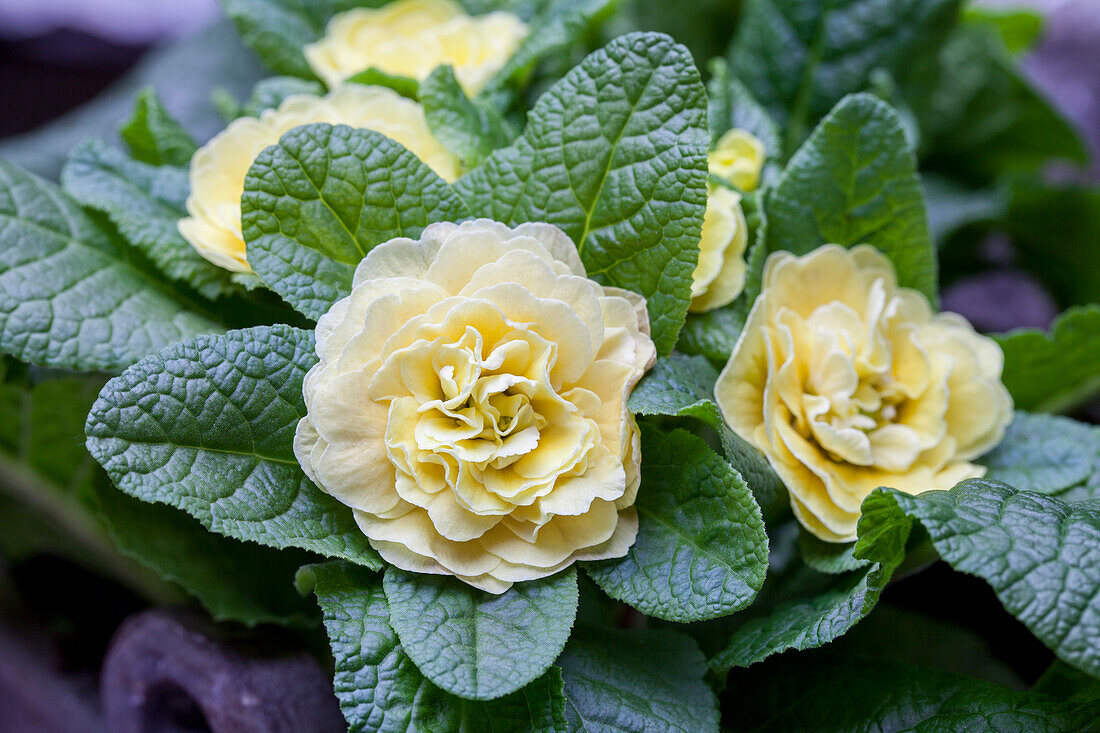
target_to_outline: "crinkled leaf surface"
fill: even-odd
[[[566,732],[561,673],[556,667],[518,691],[492,701],[469,701],[450,695],[426,680],[406,653],[390,624],[391,614],[380,579],[363,568],[341,561],[305,567],[299,575],[299,585],[304,589],[312,587],[318,598],[336,664],[334,687],[351,732],[410,733],[417,730],[444,733],[474,733],[491,730],[503,733]]]
[[[424,227],[433,222],[462,220],[470,215],[462,201],[438,175],[401,145],[378,132],[341,125],[313,124],[293,129],[259,155],[247,174],[242,202],[242,224],[250,264],[264,282],[305,315],[316,319],[349,292],[356,264],[376,245],[397,237],[417,238]]]
[[[496,149],[511,143],[511,136],[498,110],[484,101],[469,99],[460,86],[450,66],[440,66],[433,71],[419,88],[419,101],[424,109],[425,116],[434,136],[468,166],[477,165]]]
[[[103,212],[129,242],[142,251],[158,269],[171,279],[188,285],[207,298],[214,298],[236,290],[227,271],[205,260],[178,232],[178,220],[187,215],[184,206],[189,189],[187,170],[168,165],[154,166],[134,160],[100,141],[90,140],[74,150],[62,171],[61,178],[65,191],[85,206]]]
[[[1100,700],[1064,701],[1042,694],[1015,690],[965,676],[899,663],[819,657],[810,662],[800,657],[783,658],[763,669],[737,679],[738,714],[733,717],[732,730],[757,732],[806,730],[835,733],[858,731],[929,733],[956,733],[960,731],[1031,731],[1043,733],[1090,729],[1100,711]]]
[[[986,479],[1001,481],[1018,489],[1058,496],[1070,502],[1092,497],[1081,493],[1087,488],[1100,489],[1100,427],[1080,423],[1065,417],[1017,412],[1002,441],[995,449],[981,458],[979,462],[987,467]]]
[[[545,579],[517,583],[503,594],[493,595],[446,576],[411,573],[389,566],[383,579],[386,596],[393,614],[391,621],[406,651],[427,678],[446,691],[468,699],[492,699],[514,691],[543,674],[560,653],[572,628],[578,601],[576,570],[571,568]]]
[[[198,148],[194,139],[166,109],[153,88],[147,87],[137,94],[131,116],[118,131],[136,160],[153,165],[186,166]]]
[[[742,616],[735,617],[739,622],[728,636],[729,640],[710,660],[711,668],[722,671],[735,667],[747,667],[788,649],[804,650],[822,646],[843,635],[871,611],[900,560],[899,556],[886,565],[876,563],[860,569],[837,575],[825,575],[798,564],[782,575],[770,576],[761,593],[760,601]]]
[[[512,146],[494,152],[483,165],[455,183],[475,214],[513,225],[529,221],[545,221],[559,226],[573,239],[590,276],[602,283],[629,289],[646,296],[654,340],[660,353],[667,353],[675,343],[687,310],[706,200],[706,93],[689,52],[664,34],[638,33],[619,37],[584,60],[540,98],[529,115],[526,130]]]
[[[161,504],[149,504],[122,493],[104,479],[95,483],[93,488],[97,513],[118,548],[168,580],[178,584],[201,603],[216,621],[235,621],[251,626],[258,624],[303,625],[309,623],[314,609],[294,590],[294,579],[297,568],[316,560],[316,556],[294,549],[277,550],[248,542],[243,542],[213,533],[197,521],[177,509]]]
[[[763,513],[764,519],[769,523],[786,512],[788,505],[786,489],[761,453],[734,433],[726,426],[719,409],[713,400],[714,386],[718,373],[704,357],[673,353],[669,357],[659,360],[633,390],[628,403],[630,410],[636,414],[692,417],[703,421],[718,431],[724,452],[728,460],[747,483]]]
[[[48,182],[0,159],[0,349],[30,363],[81,370],[117,370],[173,342],[222,329],[214,320],[193,310],[193,302],[162,282],[130,249],[84,212],[70,197]]]
[[[803,255],[826,243],[850,246],[863,243],[875,246],[894,262],[900,286],[917,289],[936,303],[937,266],[915,160],[896,112],[884,102],[866,93],[846,97],[830,112],[791,159],[767,201],[768,224],[763,242],[766,255],[783,249]]]
[[[747,0],[730,52],[731,70],[763,104],[786,133],[787,149],[793,151],[813,126],[844,96],[867,88],[872,71],[882,67],[891,71],[904,70],[909,59],[938,40],[958,7],[957,0]]]
[[[1056,318],[1048,333],[1035,329],[1023,329],[995,336],[1006,356],[1002,379],[1009,390],[1018,409],[1045,412],[1057,412],[1067,410],[1084,403],[1100,393],[1100,304],[1068,309]]]
[[[855,556],[887,563],[898,557],[914,520],[924,526],[941,558],[958,570],[987,580],[1007,610],[1022,622],[1061,659],[1095,676],[1100,676],[1100,505],[1094,502],[1068,504],[1059,499],[1031,491],[1019,491],[997,481],[975,479],[964,481],[950,491],[933,491],[914,496],[888,489],[878,489],[863,502]]]
[[[167,504],[186,511],[214,532],[275,547],[300,547],[326,556],[344,558],[376,568],[382,565],[354,521],[351,510],[310,483],[293,454],[292,441],[297,422],[305,415],[301,381],[315,361],[313,333],[286,326],[271,326],[240,330],[175,345],[138,363],[108,383],[90,412],[86,428],[88,448],[121,490],[139,499]]]
[[[587,733],[664,732],[701,733],[718,730],[719,715],[714,694],[703,680],[705,668],[704,658],[692,640],[672,630],[624,630],[578,626],[559,660],[565,685],[566,711],[570,731],[583,731]]]
[[[763,582],[767,565],[768,543],[760,510],[742,477],[698,437],[682,429],[666,434],[652,428],[642,430],[642,482],[635,505],[639,516],[638,537],[625,557],[586,565],[587,573],[610,595],[649,615],[676,622],[691,622],[728,615],[751,604]]]

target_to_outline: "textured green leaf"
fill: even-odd
[[[678,622],[689,622],[729,615],[751,604],[763,582],[767,566],[768,542],[760,510],[742,477],[707,446],[704,440],[680,429],[666,435],[654,429],[643,429],[642,482],[635,505],[639,516],[638,537],[625,557],[586,565],[587,573],[610,595],[651,616]]]
[[[959,0],[747,0],[730,52],[731,70],[765,106],[786,134],[786,149],[792,152],[810,130],[843,96],[866,89],[873,71],[882,67],[892,72],[904,70],[909,60],[934,44],[955,15]]]
[[[936,303],[936,253],[931,240],[916,163],[896,113],[884,102],[866,93],[847,97],[826,117],[792,158],[766,203],[768,222],[764,242],[766,254],[785,249],[803,255],[828,242],[848,246],[864,243],[871,244],[888,256],[896,267],[900,286],[915,288]]]
[[[292,440],[297,423],[305,414],[301,384],[306,372],[315,362],[313,334],[285,325],[232,331],[222,336],[207,336],[170,347],[143,360],[107,384],[90,412],[86,428],[88,448],[120,489],[139,499],[168,504],[189,513],[214,532],[279,548],[297,547],[379,568],[381,563],[354,521],[351,510],[311,484],[293,455]]]
[[[118,131],[136,160],[153,165],[186,166],[199,147],[193,138],[167,110],[153,88],[147,86],[137,94],[131,116]]]
[[[782,140],[779,129],[768,113],[752,95],[742,82],[731,73],[725,59],[713,59],[709,66],[711,78],[708,84],[708,122],[712,145],[730,129],[738,128],[748,131],[763,143],[769,159],[781,160],[783,156]]]
[[[94,496],[98,516],[119,549],[196,597],[216,621],[235,621],[251,626],[258,624],[303,625],[310,621],[310,606],[294,589],[294,578],[298,568],[315,560],[316,556],[297,550],[276,550],[248,542],[242,542],[212,533],[197,521],[176,509],[160,504],[150,504],[128,496],[113,487],[105,479],[94,483]]]
[[[493,151],[511,143],[511,137],[500,114],[496,108],[483,101],[469,99],[461,88],[450,66],[442,66],[435,69],[419,88],[419,100],[424,109],[426,118],[434,136],[469,167],[479,164]]]
[[[875,563],[862,569],[837,575],[823,575],[798,564],[780,576],[770,576],[761,593],[761,601],[754,605],[729,635],[729,642],[710,659],[711,668],[722,671],[735,667],[747,667],[775,654],[791,649],[803,650],[822,646],[841,636],[870,613],[901,558],[896,557],[886,564]]]
[[[979,461],[989,469],[985,478],[1004,482],[1018,489],[1060,496],[1070,502],[1092,497],[1080,495],[1087,487],[1100,491],[1100,427],[1082,424],[1064,417],[1017,412],[1002,442]]]
[[[161,282],[124,246],[54,185],[0,160],[0,349],[23,360],[42,365],[84,370],[121,369],[168,344],[206,332],[219,332],[222,326],[205,316],[194,312],[192,302]]]
[[[1053,322],[1049,333],[1034,329],[1022,329],[995,337],[1004,352],[1005,360],[1002,378],[1018,409],[1046,412],[1062,412],[1085,403],[1100,393],[1100,304],[1069,309]]]
[[[356,264],[376,245],[397,237],[417,237],[429,223],[461,220],[469,216],[464,203],[437,174],[401,145],[377,132],[340,125],[312,124],[293,129],[259,155],[247,174],[242,202],[242,224],[250,264],[264,282],[305,315],[316,319],[349,293]]]
[[[975,479],[964,481],[950,491],[932,491],[914,496],[881,487],[864,500],[855,556],[888,563],[900,557],[900,546],[915,520],[923,525],[941,558],[959,571],[975,575],[988,581],[1007,610],[1022,622],[1061,659],[1095,676],[1100,676],[1100,505],[1092,501],[1073,505],[1037,492],[1019,491],[997,481]]]
[[[578,599],[576,571],[571,568],[547,579],[518,583],[501,595],[488,594],[451,577],[410,573],[389,566],[384,577],[385,594],[393,613],[391,620],[405,650],[425,676],[439,687],[462,698],[487,700],[513,692],[543,674],[561,652],[574,622]]]
[[[322,36],[327,21],[335,13],[361,6],[378,6],[384,4],[384,0],[220,0],[223,10],[237,28],[244,43],[254,50],[267,67],[280,74],[311,79],[316,78],[302,53],[302,47]]]
[[[907,97],[918,118],[923,135],[925,164],[938,170],[955,173],[964,178],[986,182],[1005,172],[1036,171],[1054,158],[1084,163],[1088,160],[1086,148],[1071,124],[1042,97],[1023,76],[995,30],[975,24],[964,24],[954,31],[938,55],[929,57],[929,68],[921,72],[919,82],[932,83],[930,88],[909,89]]]
[[[689,313],[677,344],[677,349],[687,354],[701,355],[717,363],[724,363],[730,356],[746,320],[747,310],[739,308],[739,304],[736,300],[733,304],[703,313]]]
[[[853,731],[932,733],[956,733],[960,731],[1025,731],[1040,733],[1089,730],[1100,711],[1100,703],[1094,700],[1065,702],[1043,694],[1012,690],[992,683],[897,662],[818,658],[810,662],[798,657],[779,660],[764,672],[740,678],[737,688],[738,710],[730,730],[754,732],[808,730],[823,733],[849,733]]]
[[[659,361],[633,390],[628,402],[629,409],[636,414],[692,417],[703,421],[718,431],[723,450],[728,460],[747,483],[763,513],[765,521],[770,523],[786,512],[789,508],[786,490],[764,456],[727,427],[713,398],[714,384],[719,373],[702,357],[675,353]]]
[[[230,273],[205,260],[180,234],[177,227],[178,220],[186,215],[184,205],[189,189],[187,171],[168,165],[155,166],[133,160],[120,151],[110,148],[100,141],[90,140],[74,150],[62,171],[61,180],[66,191],[84,206],[103,212],[130,243],[142,251],[158,269],[171,279],[192,287],[204,297],[214,298],[237,290],[230,278]]]
[[[430,730],[434,733],[472,733],[491,730],[495,733],[525,733],[529,731],[565,733],[561,672],[555,668],[522,689],[492,701],[469,701],[449,695],[426,680],[406,653],[390,624],[391,615],[380,579],[357,566],[339,561],[305,567],[299,574],[299,585],[304,591],[312,587],[318,597],[336,664],[334,690],[352,732],[401,733]]]
[[[670,630],[623,630],[578,626],[559,660],[565,685],[566,709],[571,731],[591,733],[663,733],[667,732],[702,733],[718,730],[719,715],[714,695],[702,679],[705,668],[704,658],[691,639]]]
[[[322,97],[325,93],[325,88],[322,83],[290,76],[280,76],[263,79],[254,86],[249,98],[242,107],[241,112],[248,116],[259,117],[264,110],[278,107],[287,97],[300,94],[308,94]]]
[[[686,315],[706,199],[706,92],[687,50],[661,34],[632,34],[618,38],[591,55],[538,99],[522,135],[512,146],[497,151],[480,167],[455,183],[474,213],[512,225],[530,221],[547,221],[562,228],[574,241],[590,276],[603,283],[632,290],[646,296],[655,344],[661,354],[671,350]]]

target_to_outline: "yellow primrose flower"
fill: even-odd
[[[748,239],[747,223],[741,207],[741,196],[732,190],[719,186],[713,186],[709,189],[701,237],[699,260],[694,271],[689,309],[692,312],[704,312],[726,305],[734,300],[744,287],[747,267],[744,257]]]
[[[719,185],[711,184],[708,189],[708,197],[701,237],[699,262],[693,273],[692,298],[689,308],[690,312],[704,312],[727,305],[737,297],[743,288],[747,269],[744,257],[748,239],[748,232],[739,194]],[[709,172],[731,183],[746,193],[756,188],[765,158],[765,146],[755,137],[742,129],[732,129],[722,136],[708,158]]]
[[[1012,418],[1012,399],[1000,381],[1004,357],[997,343],[976,333],[962,317],[949,313],[933,313],[926,298],[915,290],[899,287],[891,261],[866,244],[850,249],[829,244],[801,257],[783,251],[771,255],[766,264],[762,289],[732,354],[714,389],[726,422],[737,434],[761,450],[789,489],[794,514],[805,528],[826,542],[853,541],[862,500],[877,487],[886,486],[914,494],[933,489],[949,489],[961,480],[983,476],[984,467],[968,462],[996,446]]]
[[[352,291],[317,322],[317,363],[306,376],[303,389],[307,413],[297,426],[294,453],[310,478],[322,489],[353,509],[358,526],[385,560],[405,570],[452,575],[488,592],[501,593],[517,582],[549,576],[577,561],[624,556],[636,537],[637,519],[633,505],[639,482],[640,444],[636,425],[625,403],[634,385],[656,359],[643,297],[589,280],[571,239],[549,224],[525,224],[513,229],[487,219],[457,224],[433,224],[417,240],[398,238],[375,247],[357,268]]]
[[[747,192],[754,190],[758,184],[766,153],[763,143],[749,132],[736,128],[728,131],[721,137],[708,157],[708,165],[710,173],[731,183],[742,191]]]
[[[277,109],[265,110],[259,118],[243,117],[236,120],[195,153],[190,164],[190,192],[185,205],[190,216],[178,222],[179,231],[203,257],[223,268],[238,272],[251,272],[246,257],[241,225],[241,200],[246,174],[257,155],[291,129],[310,123],[344,124],[377,131],[405,146],[449,183],[460,175],[460,161],[432,136],[420,105],[382,87],[350,84],[338,88],[323,97],[305,94],[288,96]]]
[[[469,16],[454,0],[398,0],[377,8],[356,8],[335,16],[330,20],[323,38],[304,47],[303,52],[313,71],[331,87],[359,72],[374,68],[391,75],[409,77],[421,82],[439,65],[453,66],[457,80],[468,95],[473,96],[506,64],[528,33],[528,27],[513,13],[498,11],[475,17]]]

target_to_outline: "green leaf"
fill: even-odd
[[[1059,496],[1067,501],[1076,501],[1083,497],[1078,496],[1088,484],[1100,490],[1100,427],[1086,425],[1064,417],[1017,412],[1001,443],[979,461],[989,469],[985,478],[1004,482],[1018,489]]]
[[[562,228],[576,244],[589,276],[605,284],[630,289],[645,296],[658,353],[671,351],[686,314],[706,200],[706,92],[687,50],[661,34],[632,34],[619,37],[590,56],[538,99],[522,136],[511,146],[494,152],[483,165],[455,184],[475,214],[513,225],[530,221],[548,222]]]
[[[974,479],[963,482],[950,491],[932,491],[913,496],[885,488],[876,489],[863,503],[855,556],[881,562],[894,562],[903,553],[899,546],[915,520],[924,527],[941,558],[957,570],[975,575],[988,581],[1005,607],[1062,660],[1094,676],[1100,675],[1100,505],[1092,501],[1073,505],[1033,491],[1018,491],[998,481]]]
[[[1062,307],[1095,304],[1100,290],[1100,259],[1095,256],[1096,241],[1100,241],[1100,186],[1082,186],[1071,184],[1051,184],[1029,179],[1019,179],[1013,183],[1006,227],[1018,256],[1018,264],[1039,278]],[[1052,237],[1051,222],[1058,222],[1057,230]]]
[[[242,224],[250,263],[261,279],[299,311],[315,320],[350,292],[355,267],[372,247],[396,237],[417,237],[426,226],[434,222],[462,220],[469,215],[462,201],[438,175],[404,147],[378,132],[341,125],[313,124],[293,129],[258,156],[247,174],[242,202]]]
[[[764,672],[738,678],[737,692],[740,705],[731,730],[756,732],[810,730],[823,732],[878,731],[909,731],[925,733],[955,733],[959,731],[1024,731],[1044,733],[1089,729],[1100,713],[1100,703],[1094,700],[1064,702],[1046,695],[1015,690],[953,673],[930,670],[910,664],[834,658],[816,658],[810,663],[798,656],[779,660]]]
[[[872,71],[883,67],[892,73],[903,71],[910,60],[934,45],[954,16],[960,0],[831,0],[747,0],[730,51],[730,69],[765,106],[786,134],[785,149],[793,152],[809,130],[844,96],[867,88]]]
[[[481,700],[497,698],[517,690],[544,673],[562,651],[574,621],[578,599],[576,571],[572,568],[546,579],[518,583],[500,596],[484,592],[451,577],[410,573],[389,566],[384,577],[385,594],[393,613],[391,621],[405,651],[426,677],[439,687],[462,698]]]
[[[751,94],[741,81],[730,72],[729,67],[724,59],[716,58],[710,62],[711,79],[708,83],[708,121],[712,145],[730,129],[739,128],[751,133],[764,144],[767,157],[774,160],[783,160],[782,140],[777,126],[768,113]]]
[[[88,449],[120,489],[139,499],[167,504],[185,511],[214,532],[278,548],[297,547],[379,568],[382,564],[355,523],[350,509],[314,486],[304,474],[293,453],[292,440],[297,423],[305,414],[301,380],[315,362],[313,333],[284,325],[247,329],[176,344],[139,362],[106,385],[89,415],[86,428]]]
[[[701,355],[714,362],[721,363],[727,361],[735,346],[746,319],[746,312],[736,302],[728,306],[701,313],[689,313],[677,344],[677,349],[687,354]]]
[[[325,93],[325,88],[322,83],[290,76],[278,76],[261,80],[253,88],[249,98],[240,111],[246,116],[259,117],[264,110],[277,108],[287,97],[300,94],[307,94],[322,97]]]
[[[173,342],[200,334],[221,331],[220,324],[194,311],[191,301],[155,278],[126,248],[54,185],[0,159],[0,293],[0,349],[30,363],[80,370],[118,370]]]
[[[909,90],[907,96],[919,120],[925,144],[925,165],[979,183],[988,182],[1006,172],[1036,171],[1055,158],[1082,163],[1088,160],[1087,149],[1071,124],[1042,97],[1023,76],[996,31],[979,25],[965,24],[957,28],[937,56],[929,57],[929,67],[918,81],[933,82],[929,88],[916,87]]]
[[[636,732],[657,733],[704,733],[718,730],[719,715],[714,694],[702,680],[706,665],[702,655],[691,639],[670,630],[625,630],[578,626],[559,660],[565,687],[567,717],[571,721],[570,730],[592,733]]]
[[[136,161],[96,140],[89,140],[74,150],[62,171],[61,178],[65,190],[82,205],[103,212],[130,243],[142,251],[159,270],[173,280],[194,288],[200,295],[211,299],[236,291],[229,272],[208,262],[182,237],[177,227],[178,221],[186,215],[184,205],[189,189],[187,171],[168,165],[155,166]]]
[[[490,731],[504,733],[525,733],[529,731],[565,733],[564,700],[560,670],[555,668],[520,690],[492,701],[467,701],[448,694],[426,680],[404,650],[390,624],[391,614],[380,580],[360,567],[342,561],[304,567],[299,574],[299,586],[305,593],[312,587],[318,598],[335,660],[335,692],[352,732],[402,733],[421,730],[445,733],[464,731]]]
[[[836,543],[824,542],[802,528],[799,533],[799,546],[801,558],[806,565],[819,572],[827,574],[840,574],[852,571],[864,567],[868,564],[866,560],[856,559],[853,554],[854,542],[846,543]]]
[[[729,642],[709,660],[713,670],[724,671],[736,667],[747,667],[775,654],[791,649],[803,650],[822,646],[841,636],[871,612],[901,558],[893,556],[888,563],[874,563],[862,569],[837,575],[824,575],[797,564],[781,575],[769,577],[762,590],[760,600],[745,615],[736,617],[740,621],[728,634]]]
[[[480,163],[493,151],[510,144],[511,137],[502,118],[496,108],[482,101],[471,100],[465,95],[450,66],[440,66],[433,71],[419,88],[419,100],[423,107],[426,118],[434,136],[462,161],[465,166],[472,167]]]
[[[917,289],[936,303],[936,254],[931,239],[915,160],[897,115],[886,103],[866,93],[846,97],[827,116],[792,158],[766,203],[768,224],[763,242],[766,255],[784,249],[803,256],[826,242],[848,246],[864,243],[874,245],[894,263],[900,286]]]
[[[767,567],[768,542],[759,508],[741,476],[707,446],[704,440],[680,429],[666,435],[654,429],[643,429],[642,482],[635,505],[639,516],[638,537],[624,558],[586,565],[587,572],[607,594],[651,616],[675,622],[691,622],[729,615],[749,605],[762,585]]]
[[[249,542],[241,542],[210,532],[197,521],[176,509],[160,504],[150,504],[131,497],[114,488],[104,479],[93,484],[93,494],[98,516],[121,551],[153,570],[163,578],[177,584],[199,600],[216,621],[235,621],[250,626],[266,623],[301,626],[309,624],[312,609],[294,589],[295,573],[299,567],[316,559],[314,555],[296,550],[275,550]]]
[[[118,132],[136,160],[153,165],[186,166],[199,147],[192,137],[166,109],[152,87],[146,87],[139,92],[135,100],[132,114]]]
[[[420,84],[416,79],[387,73],[377,68],[372,67],[356,73],[347,78],[346,83],[354,83],[386,87],[409,99],[417,100],[420,92]]]
[[[310,79],[316,78],[302,53],[302,48],[322,36],[327,22],[334,14],[361,6],[378,6],[385,3],[380,0],[220,0],[226,15],[232,20],[245,44],[252,48],[268,68],[280,74]]]
[[[1002,378],[1018,409],[1045,412],[1063,412],[1085,403],[1100,393],[1100,304],[1070,309],[1058,316],[1047,333],[1037,329],[1021,329],[994,337],[1004,352],[1005,360]]]
[[[719,373],[702,357],[673,353],[669,357],[659,360],[634,389],[628,401],[628,408],[636,414],[692,417],[702,421],[718,431],[723,450],[728,460],[747,483],[763,513],[765,521],[770,523],[786,512],[789,506],[786,490],[764,456],[727,427],[713,398],[714,384]]]
[[[969,24],[985,24],[996,30],[1009,52],[1018,56],[1029,50],[1039,39],[1043,31],[1044,19],[1038,12],[1022,7],[993,7],[977,4],[969,4],[963,8],[963,20]]]

